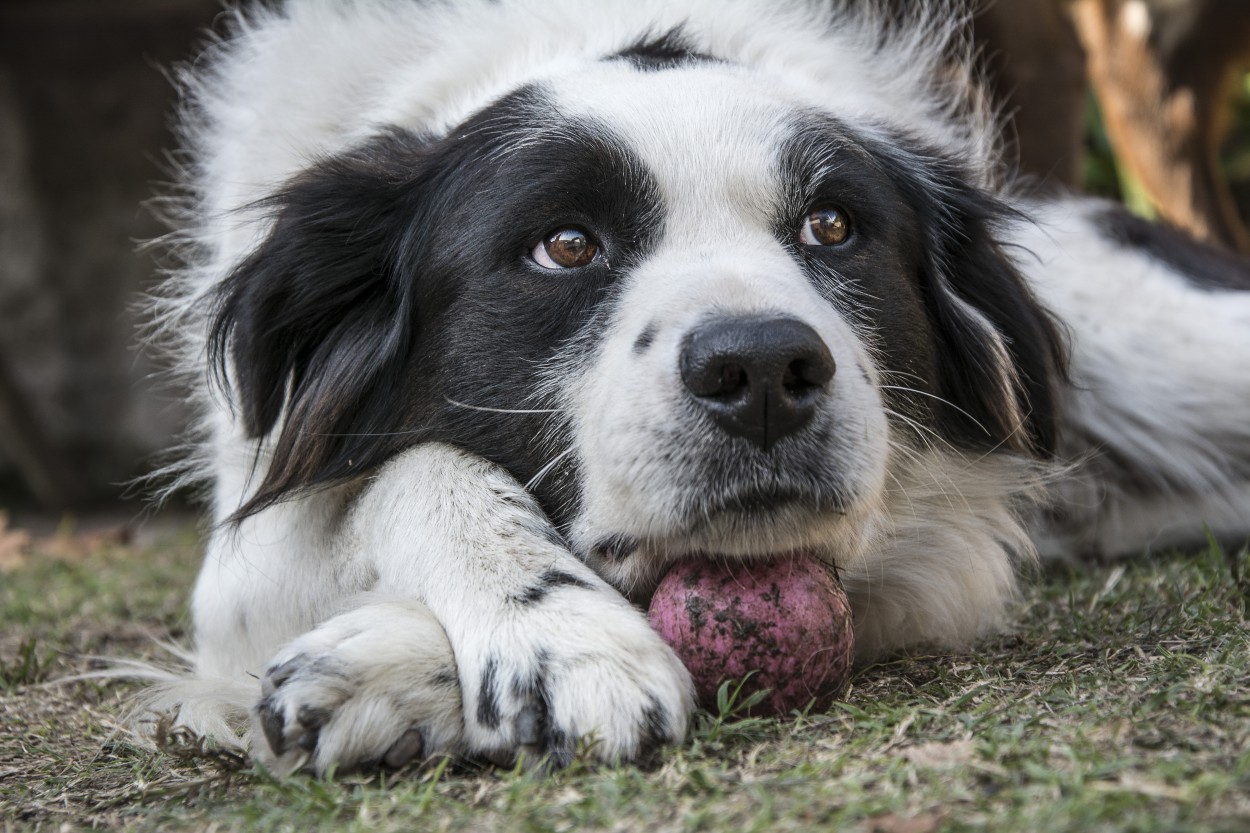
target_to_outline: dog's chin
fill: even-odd
[[[745,490],[703,501],[686,526],[669,534],[640,536],[621,531],[601,536],[583,557],[601,576],[637,604],[646,605],[659,582],[675,563],[689,558],[741,561],[770,561],[801,553],[840,567],[858,559],[877,524],[873,523],[876,510],[871,502],[857,501],[841,493],[796,491],[779,494]]]

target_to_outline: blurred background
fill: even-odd
[[[193,46],[221,8],[215,0],[0,0],[0,510],[7,510],[12,523],[58,516],[61,512],[126,514],[123,485],[151,465],[152,455],[167,447],[186,418],[176,394],[156,385],[154,357],[137,348],[137,300],[157,277],[154,256],[137,251],[138,244],[162,234],[162,227],[142,205],[165,176],[162,156],[171,146],[172,87],[165,70],[193,53]]]
[[[138,347],[136,304],[158,277],[157,259],[137,246],[164,231],[142,203],[162,186],[174,101],[168,68],[191,57],[222,9],[218,0],[0,0],[0,541],[8,527],[51,528],[103,518],[124,529],[143,507],[123,486],[152,467],[154,455],[170,446],[187,417],[181,397],[154,378],[160,360]],[[1214,244],[1250,255],[1250,81],[1250,0],[999,0],[972,25],[1000,105],[1013,118],[1005,139],[1035,188],[1078,188],[1125,200],[1135,211],[1171,222]]]

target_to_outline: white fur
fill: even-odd
[[[1070,200],[1056,204],[1027,206],[1037,223],[1018,226],[1012,240],[1020,246],[1020,263],[1039,297],[1065,325],[1073,346],[1072,381],[1066,411],[1069,428],[1066,453],[1075,459],[1090,455],[1084,472],[1066,480],[1058,491],[1069,520],[1047,531],[1046,549],[1049,554],[1120,555],[1202,539],[1204,526],[1223,538],[1243,536],[1250,522],[1250,423],[1245,410],[1250,398],[1250,293],[1195,287],[1186,278],[1140,252],[1121,248],[1090,232],[1092,216],[1108,207],[1096,200]]]
[[[421,755],[459,752],[463,727],[454,656],[438,621],[420,602],[401,597],[389,599],[364,596],[351,600],[357,606],[326,621],[292,641],[273,657],[262,680],[262,693],[272,693],[269,708],[283,717],[287,751],[276,757],[268,743],[257,744],[257,751],[274,774],[284,775],[307,766],[321,773],[333,765],[342,771],[390,756],[395,767]],[[316,746],[310,749],[299,745],[302,735],[315,732]],[[256,738],[265,735],[259,714],[253,714]],[[408,749],[394,750],[396,744],[411,737],[408,732],[417,733]],[[275,677],[283,680],[280,687],[273,686]]]
[[[531,759],[535,731],[597,740],[592,753],[607,761],[637,757],[662,714],[664,736],[681,737],[692,705],[688,674],[621,593],[646,592],[672,558],[700,550],[750,557],[800,549],[818,553],[840,567],[853,603],[861,658],[923,642],[956,648],[1000,626],[1015,589],[1013,564],[1034,552],[1026,528],[1045,476],[1034,463],[1001,452],[979,458],[891,435],[879,390],[883,377],[852,308],[832,309],[811,286],[764,226],[781,187],[772,157],[785,114],[799,108],[833,114],[869,134],[912,133],[962,159],[977,186],[996,187],[997,132],[982,99],[945,57],[960,28],[953,4],[933,3],[904,31],[884,30],[874,12],[795,0],[539,1],[306,0],[236,16],[231,39],[210,49],[205,67],[184,73],[187,195],[176,240],[188,261],[157,306],[161,325],[205,412],[184,477],[210,483],[214,521],[221,522],[245,500],[268,462],[269,445],[248,440],[230,406],[207,385],[204,354],[212,288],[266,236],[270,221],[252,205],[305,167],[394,125],[442,136],[489,101],[528,82],[544,81],[562,112],[602,119],[642,154],[664,193],[669,218],[659,247],[628,278],[618,316],[586,355],[551,370],[573,423],[586,503],[572,534],[575,551],[586,551],[603,533],[631,532],[644,544],[626,565],[580,560],[562,545],[525,489],[499,468],[443,445],[412,448],[358,483],[299,498],[212,533],[193,603],[196,638],[193,680],[165,680],[148,701],[151,709],[177,707],[182,724],[231,743],[241,708],[263,697],[252,718],[289,747],[268,759],[276,769],[347,767],[420,751]],[[1021,260],[1035,288],[1073,333],[1075,386],[1069,406],[1081,430],[1067,448],[1074,458],[1096,457],[1095,443],[1115,447],[1167,486],[1139,499],[1116,490],[1094,465],[1062,490],[1070,521],[1038,534],[1061,550],[1132,551],[1165,534],[1162,511],[1190,534],[1203,522],[1244,533],[1250,513],[1246,473],[1228,461],[1249,458],[1250,296],[1196,291],[1159,266],[1098,241],[1074,200],[1011,233],[1033,256]],[[673,417],[680,336],[707,311],[793,314],[818,331],[845,372],[837,375],[838,441],[823,453],[839,461],[858,499],[845,515],[789,519],[745,535],[731,523],[691,532],[671,510],[697,484],[683,466],[657,453]],[[597,58],[682,23],[701,48],[734,63],[649,76]],[[519,606],[514,599],[552,569],[574,580],[552,588],[560,606]],[[310,708],[328,712],[314,752],[297,748]],[[659,322],[654,348],[643,360],[629,355],[633,338],[649,322]],[[987,319],[968,310],[1002,357],[1006,345]],[[460,690],[437,676],[453,666]]]

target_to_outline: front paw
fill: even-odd
[[[466,744],[470,752],[497,763],[562,767],[571,762],[581,743],[592,758],[611,763],[641,760],[663,746],[682,741],[693,706],[692,686],[688,672],[670,649],[652,630],[643,616],[610,588],[576,585],[539,602],[513,601],[503,613],[505,620],[456,647],[465,702]]]
[[[462,726],[460,711],[461,697],[450,647],[440,626],[430,613],[419,603],[386,602],[370,604],[333,618],[288,644],[266,667],[261,682],[263,695],[252,712],[254,753],[279,776],[305,768],[323,775],[332,765],[339,771],[380,766],[397,767],[430,755],[458,753]]]

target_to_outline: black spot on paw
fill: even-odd
[[[477,722],[487,729],[497,729],[501,721],[501,716],[496,687],[496,682],[498,662],[495,658],[487,659],[479,684],[478,695]]]
[[[512,602],[526,606],[536,604],[546,598],[549,593],[558,588],[569,586],[587,589],[593,587],[590,583],[576,576],[553,568],[541,574],[535,584],[523,591],[512,596]]]
[[[308,729],[319,729],[327,723],[331,715],[331,711],[327,709],[303,705],[297,710],[297,719],[301,725]]]
[[[280,688],[300,670],[306,661],[306,656],[301,654],[279,664],[273,665],[267,668],[262,680],[262,695],[268,697]]]
[[[513,693],[518,700],[526,704],[518,713],[514,728],[518,751],[524,753],[528,760],[546,770],[562,769],[573,761],[576,738],[556,725],[552,719],[551,678],[546,654],[542,652],[539,656],[537,673],[530,677],[514,680]]]
[[[643,770],[656,768],[663,763],[662,749],[676,741],[671,732],[672,717],[669,711],[653,696],[649,696],[649,706],[642,712],[639,736],[639,744],[634,763]]]
[[[328,677],[346,681],[350,681],[353,677],[345,668],[342,663],[331,655],[327,654],[316,658],[307,664],[305,668],[299,670],[299,674],[306,674],[324,677]]]
[[[280,710],[270,698],[263,698],[256,707],[256,715],[261,727],[267,743],[274,755],[279,756],[283,755],[287,750],[285,735],[285,719]]]
[[[332,714],[330,710],[303,705],[297,710],[297,720],[303,731],[296,743],[298,747],[306,751],[311,751],[315,749],[319,741],[320,730],[329,720]]]
[[[653,696],[649,696],[649,706],[643,711],[642,718],[641,735],[644,746],[658,747],[666,745],[675,741],[671,729],[673,722],[671,713]]]

